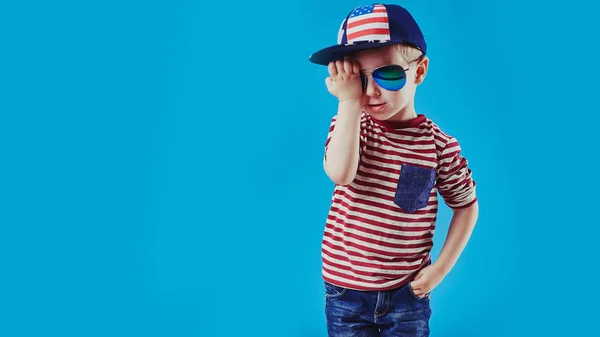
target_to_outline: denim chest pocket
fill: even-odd
[[[419,209],[424,208],[428,203],[431,191],[435,184],[436,173],[435,169],[419,167],[411,165],[402,164],[396,192],[395,191],[394,203],[404,210],[410,213],[413,213]]]

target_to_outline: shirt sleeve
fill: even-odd
[[[461,148],[456,138],[451,137],[441,153],[437,170],[438,175],[437,182],[438,189],[446,204],[451,208],[456,209],[468,207],[477,201],[475,188],[476,184],[472,176],[472,172],[468,165],[467,159],[461,155]]]

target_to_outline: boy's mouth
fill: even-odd
[[[385,107],[386,103],[381,103],[377,104],[368,104],[368,105],[371,110],[376,112],[381,110]]]

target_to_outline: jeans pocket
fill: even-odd
[[[326,299],[335,299],[339,298],[345,294],[347,290],[348,289],[338,286],[334,285],[326,281],[324,281],[325,289],[325,295]]]
[[[412,290],[411,282],[408,282],[407,284],[407,288],[409,293],[415,300],[420,301],[429,301],[430,297],[430,293],[426,293],[423,297],[419,297],[415,294],[413,288]]]
[[[400,174],[394,199],[394,203],[404,210],[410,213],[413,213],[417,210],[425,207],[428,203],[431,191],[434,187],[436,174],[435,169],[419,167],[411,165],[403,164],[401,167]]]

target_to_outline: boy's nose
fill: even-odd
[[[366,92],[365,92],[367,96],[373,96],[375,97],[380,95],[380,89],[378,85],[374,82],[372,76],[367,74],[366,79],[367,83],[366,88]]]

